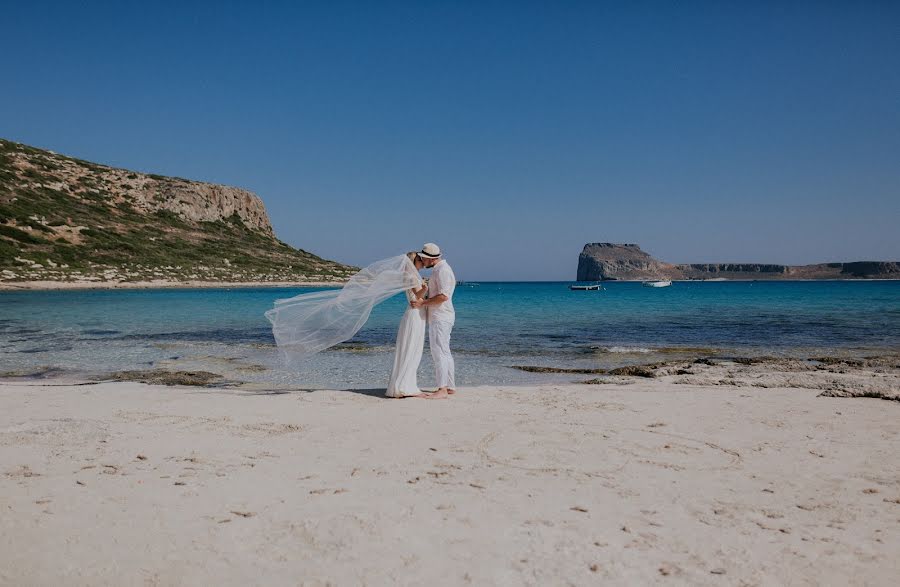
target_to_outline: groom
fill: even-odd
[[[445,397],[455,393],[454,370],[454,362],[449,346],[450,336],[455,320],[455,313],[451,299],[457,282],[451,266],[441,257],[440,247],[433,243],[426,243],[418,254],[425,267],[433,270],[428,283],[427,299],[409,302],[413,308],[426,307],[430,346],[436,374],[438,390],[427,397]]]

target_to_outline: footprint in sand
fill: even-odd
[[[267,437],[298,433],[303,429],[300,425],[287,423],[263,422],[258,423],[247,424],[237,427],[230,427],[240,436],[254,436]]]
[[[12,478],[27,478],[38,477],[42,474],[33,471],[28,465],[22,465],[14,469],[8,471],[3,474],[6,476]]]

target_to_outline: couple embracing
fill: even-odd
[[[398,331],[393,369],[386,395],[393,398],[418,397],[432,399],[448,397],[455,392],[454,371],[454,362],[449,346],[450,336],[455,320],[455,314],[452,299],[456,284],[455,274],[449,264],[442,258],[440,249],[435,243],[426,243],[420,252],[411,252],[406,255],[417,272],[425,268],[433,269],[427,285],[420,279],[418,286],[405,290],[409,305],[401,321]],[[426,325],[428,330],[431,354],[434,365],[437,389],[434,393],[423,393],[418,387],[417,372],[423,354]]]
[[[452,300],[456,282],[452,269],[442,257],[440,247],[429,242],[419,251],[376,261],[354,274],[342,288],[300,294],[291,298],[275,300],[274,307],[264,314],[272,324],[272,331],[279,350],[286,362],[304,370],[311,356],[349,340],[363,327],[376,305],[404,291],[409,303],[399,326],[393,369],[387,390],[388,397],[447,398],[455,392],[454,363],[449,346],[455,315]],[[435,368],[437,391],[424,394],[418,387],[417,372],[423,353],[426,324],[428,328],[432,356]],[[433,270],[426,286],[419,272],[427,267]]]

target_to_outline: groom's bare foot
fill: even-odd
[[[448,399],[449,395],[446,389],[442,388],[434,392],[427,395],[425,399]]]
[[[455,394],[455,390],[453,389],[449,389],[448,387],[447,392],[450,396],[451,395]]]

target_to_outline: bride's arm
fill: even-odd
[[[426,283],[424,281],[420,289],[413,289],[412,292],[417,299],[424,299],[426,293],[428,288]]]

